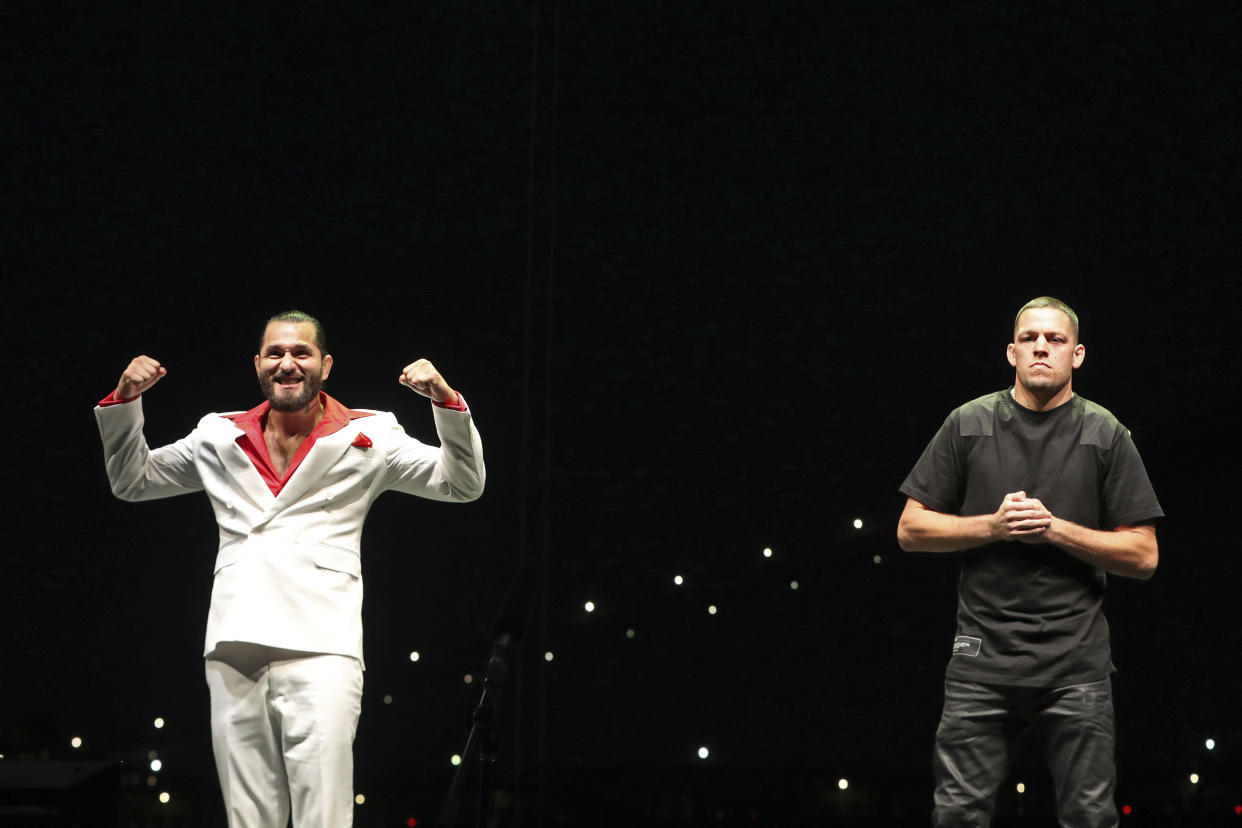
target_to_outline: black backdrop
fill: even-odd
[[[490,483],[480,503],[451,507],[388,495],[375,506],[364,540],[368,677],[358,748],[359,824],[433,813],[475,689],[462,680],[486,659],[495,609],[519,560],[543,572],[520,668],[509,691],[503,761],[518,820],[602,824],[607,813],[684,820],[798,814],[926,813],[928,755],[953,617],[953,562],[899,553],[894,540],[898,484],[950,407],[1011,381],[1003,350],[1017,306],[1048,292],[1077,307],[1089,355],[1074,387],[1117,413],[1134,434],[1166,510],[1160,572],[1146,585],[1114,579],[1109,599],[1118,677],[1123,795],[1161,812],[1241,804],[1236,532],[1231,527],[1238,311],[1239,83],[1235,8],[1159,2],[1081,4],[1067,10],[973,2],[513,4],[484,1],[414,4],[9,4],[1,14],[8,91],[3,225],[5,405],[13,458],[4,466],[7,575],[1,579],[0,751],[7,759],[91,756],[139,767],[157,742],[186,820],[216,824],[200,653],[215,531],[201,496],[132,506],[109,497],[90,408],[137,352],[162,359],[170,374],[145,400],[153,445],[181,437],[205,411],[245,409],[259,401],[249,361],[266,316],[296,306],[322,318],[337,363],[327,389],[348,405],[395,410],[412,434],[435,439],[424,404],[394,382],[401,365],[427,355],[468,398],[485,441]]]

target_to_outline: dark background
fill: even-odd
[[[505,695],[500,767],[511,824],[794,823],[924,824],[930,805],[930,749],[953,624],[955,564],[897,550],[898,485],[950,408],[1013,381],[1003,354],[1017,307],[1042,293],[1062,297],[1079,311],[1088,356],[1074,386],[1131,428],[1165,509],[1160,570],[1149,584],[1114,578],[1109,595],[1120,723],[1121,799],[1135,808],[1130,824],[1233,824],[1242,793],[1236,496],[1240,126],[1237,7],[1145,0],[1070,6],[960,2],[531,4],[456,0],[415,4],[8,3],[0,16],[5,73],[3,406],[12,449],[3,469],[7,567],[0,581],[0,751],[5,760],[121,762],[127,824],[220,825],[200,656],[216,532],[203,497],[128,505],[110,498],[91,410],[136,353],[160,358],[170,374],[144,401],[153,446],[183,436],[204,412],[247,409],[260,400],[250,360],[267,315],[295,306],[321,317],[336,364],[327,390],[350,406],[394,410],[413,435],[435,440],[427,405],[394,381],[404,364],[426,355],[468,399],[485,442],[489,479],[482,501],[457,507],[389,495],[377,502],[364,537],[368,674],[357,747],[358,825],[430,824],[446,788],[477,686],[463,680],[486,663],[497,608],[520,561],[542,573],[519,664]],[[1035,761],[1018,769],[1031,791],[1001,795],[1005,818],[1045,825],[1049,788]],[[147,751],[158,750],[166,769],[148,786]]]

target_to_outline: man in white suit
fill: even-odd
[[[151,451],[144,438],[141,396],[167,374],[165,367],[146,355],[131,360],[114,391],[95,408],[112,492],[132,502],[204,490],[211,501],[220,535],[204,652],[211,703],[213,746],[230,828],[286,828],[291,814],[296,828],[339,828],[353,824],[352,745],[360,712],[363,662],[361,618],[362,587],[359,543],[365,516],[377,496],[390,489],[437,500],[463,502],[479,498],[485,479],[481,441],[462,398],[426,359],[404,367],[398,381],[431,400],[441,448],[409,438],[391,413],[348,409],[321,390],[333,365],[319,321],[299,311],[288,311],[269,320],[253,364],[266,401],[250,411],[205,415],[188,437]]]

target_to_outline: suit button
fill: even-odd
[[[225,502],[225,507],[229,512],[234,511],[234,505],[232,501]]]
[[[327,491],[324,496],[326,500],[330,501],[333,499],[334,495],[332,491]]]

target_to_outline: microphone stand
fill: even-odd
[[[488,664],[482,692],[471,716],[472,725],[449,791],[436,820],[440,826],[456,826],[463,797],[463,788],[466,772],[477,753],[480,769],[477,796],[475,825],[479,828],[495,828],[495,809],[498,719],[495,702],[499,696],[507,673],[509,656],[513,646],[513,635],[503,632],[496,639]]]
[[[495,625],[493,648],[487,664],[481,695],[471,717],[471,728],[449,791],[438,815],[437,823],[442,826],[456,826],[462,801],[462,789],[467,771],[477,753],[480,768],[475,825],[479,828],[496,828],[497,748],[498,718],[496,702],[503,688],[512,654],[520,640],[526,616],[532,603],[536,580],[534,572],[530,567],[520,567],[505,597]]]

